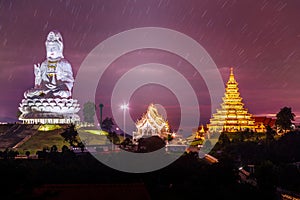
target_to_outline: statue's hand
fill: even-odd
[[[38,64],[34,64],[34,67],[36,67],[40,68],[41,64],[40,66],[40,63],[36,63]]]
[[[40,69],[41,66],[39,62],[38,64],[34,64],[34,68],[36,69]]]
[[[55,85],[51,84],[46,84],[46,87],[51,90],[53,90],[57,87]]]
[[[41,71],[40,66],[41,66],[39,62],[38,64],[34,64],[34,70],[35,76],[40,76],[41,75]]]
[[[38,87],[41,83],[41,70],[39,62],[38,64],[34,64],[34,68],[35,80],[35,87]]]

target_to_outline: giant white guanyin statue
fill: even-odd
[[[40,64],[34,64],[35,84],[33,88],[25,91],[24,95],[25,99],[23,99],[19,108],[22,113],[19,119],[26,123],[65,123],[78,121],[80,117],[76,114],[80,109],[77,100],[72,99],[72,91],[74,80],[71,64],[63,57],[63,42],[62,35],[57,31],[51,31],[48,35],[45,43],[47,59]]]
[[[66,98],[70,98],[74,80],[71,66],[69,62],[64,58],[63,53],[63,42],[62,37],[60,33],[56,31],[51,31],[48,35],[47,39],[45,43],[46,46],[47,58],[42,64],[38,64],[34,65],[35,82],[35,86],[33,89],[29,90],[24,93],[25,98],[53,98],[57,97]]]

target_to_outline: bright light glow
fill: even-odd
[[[98,135],[103,135],[107,136],[108,134],[108,132],[101,130],[85,130],[86,134],[87,133]]]
[[[129,109],[129,108],[128,104],[124,104],[119,107],[123,110]]]
[[[233,69],[231,68],[230,76],[227,85],[224,95],[223,99],[223,103],[221,105],[221,109],[217,109],[217,111],[210,120],[209,128],[209,132],[219,132],[223,131],[230,132],[236,132],[247,129],[251,130],[255,130],[255,126],[254,122],[255,122],[252,116],[244,106],[244,103],[242,103],[242,99],[240,95],[237,81],[236,81],[233,73]]]
[[[58,129],[62,128],[61,127],[61,126],[54,124],[43,124],[39,126],[38,131],[52,131]]]
[[[129,108],[128,104],[124,104],[126,103],[123,104],[120,106],[123,111],[123,128],[124,139],[125,141],[126,137],[125,135],[126,133],[125,126],[126,128],[125,124],[126,122],[125,117],[125,113],[128,108],[129,110]]]

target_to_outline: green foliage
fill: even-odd
[[[90,123],[94,123],[95,109],[95,104],[93,102],[89,101],[84,104],[83,113],[84,117],[84,121]]]
[[[278,126],[281,132],[282,131],[287,132],[289,130],[291,130],[292,122],[293,121],[294,121],[295,114],[293,113],[290,107],[284,107],[277,113],[276,118],[276,126]]]

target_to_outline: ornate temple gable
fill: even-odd
[[[150,126],[153,129],[158,129],[159,131],[166,125],[166,121],[163,118],[158,112],[154,104],[150,104],[148,107],[147,111],[142,117],[139,121],[137,121],[136,125],[137,129],[142,129]]]
[[[238,85],[233,72],[233,68],[230,69],[230,74],[228,82],[227,82],[222,104],[220,109],[217,109],[217,112],[215,113],[210,121],[209,128],[209,132],[222,132],[220,131],[233,132],[242,131],[246,129],[254,130],[254,120],[252,116],[244,106],[244,104],[240,95]]]
[[[166,131],[168,131],[169,127],[168,122],[159,114],[157,109],[154,104],[150,104],[148,107],[147,112],[144,114],[143,115],[141,119],[136,122],[136,126],[137,130],[135,133],[135,138],[139,138],[144,136],[148,136],[159,135],[163,132]]]

